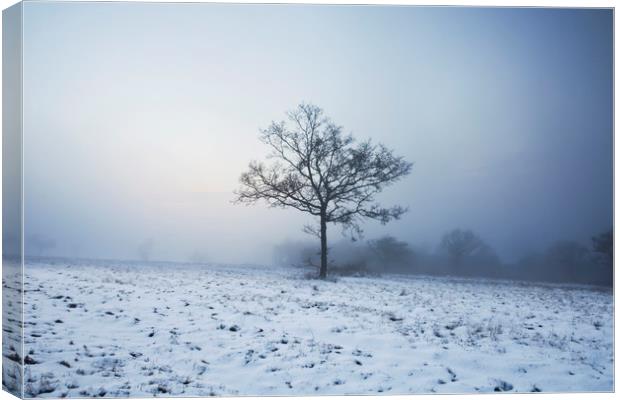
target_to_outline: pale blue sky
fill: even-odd
[[[411,175],[382,195],[386,202],[407,205],[412,209],[402,220],[387,226],[366,225],[368,238],[388,232],[408,241],[433,247],[443,232],[454,227],[472,227],[509,260],[557,239],[583,239],[612,225],[612,10],[441,8],[358,6],[26,2],[24,6],[24,109],[26,234],[50,237],[57,243],[51,254],[137,259],[140,243],[152,238],[154,258],[184,260],[200,253],[220,262],[269,261],[272,244],[288,238],[305,239],[301,229],[306,218],[297,212],[229,205],[240,174],[251,159],[262,159],[267,151],[258,141],[258,131],[303,100],[313,102],[358,138],[374,138],[416,163]],[[339,228],[330,228],[331,237],[339,238]]]

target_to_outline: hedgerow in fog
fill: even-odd
[[[541,252],[532,252],[524,254],[518,261],[511,263],[501,260],[493,248],[472,231],[454,229],[443,236],[434,250],[413,244],[389,235],[366,241],[353,242],[342,240],[330,244],[330,264],[334,273],[344,275],[396,273],[430,275],[444,275],[501,279],[510,279],[545,282],[580,283],[610,286],[612,282],[611,256],[604,252],[605,248],[594,245],[590,248],[575,241],[556,241]],[[320,257],[320,249],[310,242],[283,242],[273,248],[273,259],[276,264],[300,267],[316,266]],[[456,245],[468,248],[467,252],[459,251],[457,263],[451,250]],[[458,243],[455,238],[473,243]],[[596,238],[607,236],[605,232]],[[450,237],[451,241],[446,241],[446,237]]]

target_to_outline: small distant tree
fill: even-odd
[[[469,230],[455,229],[443,235],[440,244],[440,249],[443,253],[447,254],[450,259],[453,266],[460,267],[465,258],[476,254],[484,249],[486,245],[473,231]]]
[[[369,242],[369,246],[372,251],[375,258],[378,263],[378,267],[384,270],[391,270],[396,269],[403,270],[412,266],[414,259],[414,254],[407,242],[400,241],[391,236],[385,236],[383,237]]]
[[[608,231],[592,237],[592,250],[595,254],[599,255],[600,259],[604,261],[609,267],[613,266],[613,230]]]
[[[360,224],[363,219],[377,220],[383,224],[402,216],[407,210],[403,206],[384,207],[375,202],[375,195],[387,186],[397,181],[410,172],[413,165],[380,144],[374,144],[369,140],[357,143],[351,135],[343,135],[343,128],[325,117],[322,108],[309,104],[301,104],[294,110],[287,113],[288,121],[274,122],[266,129],[261,131],[260,140],[271,148],[270,158],[275,160],[269,165],[254,161],[249,164],[249,169],[240,176],[241,187],[236,193],[236,202],[252,204],[263,199],[271,207],[291,208],[310,214],[318,220],[317,225],[306,226],[305,231],[319,237],[321,245],[320,277],[324,279],[327,275],[327,223],[341,224],[344,230],[349,232],[352,238],[359,237],[362,232]]]
[[[154,244],[153,238],[149,238],[144,241],[139,245],[137,250],[141,261],[149,262],[150,258],[153,250]]]

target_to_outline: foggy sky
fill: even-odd
[[[258,129],[284,117],[284,112],[304,101],[322,106],[328,115],[359,139],[374,138],[414,163],[412,174],[380,195],[386,205],[399,204],[411,207],[403,219],[384,226],[373,223],[364,224],[367,239],[387,233],[432,249],[443,232],[456,227],[475,229],[507,261],[527,251],[540,250],[556,239],[588,240],[591,235],[612,227],[612,25],[612,10],[442,8],[357,6],[26,2],[24,6],[24,177],[26,254],[38,254],[28,243],[29,236],[54,242],[44,254],[81,257],[139,259],[146,250],[150,259],[237,262],[269,262],[273,245],[286,239],[313,239],[300,231],[309,218],[297,211],[233,205],[230,201],[249,160],[265,158],[268,149],[258,141]],[[329,226],[330,239],[340,239],[340,228]]]

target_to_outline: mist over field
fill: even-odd
[[[408,214],[386,226],[371,222],[365,223],[366,238],[373,239],[388,234],[415,245],[435,249],[444,233],[454,228],[473,229],[507,262],[514,262],[530,252],[543,251],[557,240],[574,240],[587,245],[593,235],[612,229],[612,13],[608,10],[464,8],[219,5],[183,4],[179,5],[31,4],[25,5],[24,54],[25,238],[36,238],[26,246],[26,254],[92,258],[141,259],[143,243],[150,243],[148,259],[184,261],[203,258],[216,262],[272,262],[272,247],[284,241],[308,239],[300,229],[310,219],[294,210],[271,210],[261,203],[249,208],[231,204],[238,180],[250,160],[262,160],[268,151],[258,140],[259,129],[285,118],[284,112],[303,102],[312,102],[356,138],[384,144],[415,165],[408,176],[379,195],[382,202],[410,207]],[[330,241],[341,239],[339,227],[329,227]],[[49,246],[37,246],[37,240],[47,241]]]

